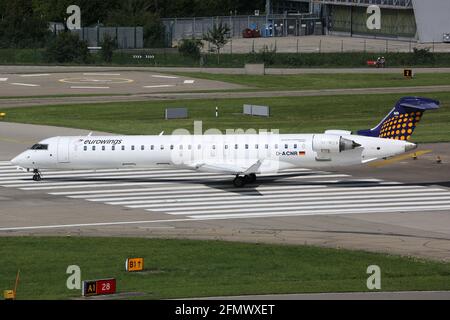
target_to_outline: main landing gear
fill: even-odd
[[[33,176],[33,180],[36,181],[41,181],[42,178],[38,169],[34,169],[33,172],[34,173]]]
[[[256,174],[252,173],[251,174],[243,176],[236,175],[235,179],[233,181],[234,186],[239,188],[245,186],[245,184],[250,183],[254,183],[256,180]]]

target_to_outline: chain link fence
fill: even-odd
[[[242,38],[245,29],[258,30],[261,37],[275,37],[298,36],[309,35],[314,34],[318,35],[323,33],[322,21],[317,15],[307,14],[300,14],[294,16],[280,15],[258,16],[229,16],[207,17],[181,18],[170,18],[162,19],[162,22],[165,27],[169,43],[175,43],[182,39],[189,38],[201,38],[215,25],[222,24],[228,26],[229,30],[228,38]]]
[[[78,34],[81,40],[87,41],[89,47],[100,47],[102,42],[106,35],[107,35],[116,40],[119,49],[142,49],[144,46],[144,34],[143,27],[84,27],[78,30],[72,30],[72,32]],[[64,26],[61,24],[54,24],[50,26],[50,28],[55,36],[60,32],[64,31]]]

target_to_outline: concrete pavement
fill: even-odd
[[[285,97],[329,96],[344,95],[393,94],[412,94],[450,91],[450,85],[440,85],[438,86],[402,87],[378,88],[333,89],[307,90],[266,91],[250,91],[238,92],[234,91],[216,92],[203,92],[199,93],[191,92],[183,92],[123,95],[109,96],[89,96],[38,98],[22,98],[0,99],[0,108],[9,108],[45,105],[84,104],[122,102],[157,101],[191,99],[222,99],[245,98],[262,98]]]
[[[0,226],[5,229],[0,235],[63,235],[156,237],[223,240],[291,244],[303,244],[394,253],[450,261],[450,210],[435,211],[425,210],[385,212],[381,209],[377,212],[357,212],[344,214],[292,215],[287,211],[282,215],[271,215],[264,217],[227,218],[219,219],[194,219],[180,215],[175,216],[166,210],[148,210],[108,204],[101,201],[87,201],[86,196],[91,199],[104,197],[111,198],[107,202],[115,201],[116,196],[147,194],[143,196],[159,201],[161,192],[167,197],[178,198],[180,194],[195,201],[207,201],[206,192],[212,193],[226,201],[231,197],[250,210],[253,202],[244,201],[245,195],[230,187],[230,179],[226,177],[202,177],[195,173],[184,173],[177,178],[163,177],[152,178],[151,174],[141,178],[122,177],[110,172],[111,177],[104,177],[106,173],[93,173],[85,177],[81,174],[58,178],[50,178],[35,185],[27,173],[19,175],[4,164],[12,157],[35,142],[45,137],[57,135],[88,134],[87,130],[81,130],[19,124],[0,123],[0,148],[2,164],[1,183],[7,187],[0,187]],[[450,170],[450,144],[433,144],[421,146],[435,151],[416,160],[407,160],[382,168],[358,167],[318,174],[323,177],[299,175],[275,178],[265,178],[253,189],[244,192],[259,192],[259,199],[265,195],[277,196],[269,190],[275,190],[287,197],[281,190],[289,192],[290,201],[302,202],[302,192],[312,192],[317,188],[331,188],[346,193],[353,182],[365,192],[376,190],[378,183],[386,189],[393,182],[397,192],[407,196],[410,188],[430,192],[429,188],[438,189],[442,193],[449,192]],[[440,164],[436,164],[434,157],[439,154],[444,161]],[[66,195],[51,194],[62,190]],[[215,208],[212,201],[208,208]],[[375,179],[384,179],[377,183]]]

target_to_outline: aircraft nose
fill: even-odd
[[[14,158],[11,161],[10,159],[10,163],[14,166],[23,166],[24,162],[24,155],[22,154],[20,154]]]
[[[407,152],[413,150],[417,148],[417,145],[413,143],[409,143],[409,142],[405,144],[405,152]]]
[[[11,161],[10,159],[10,161],[12,165],[18,165],[19,159],[18,161],[19,156],[14,157]]]

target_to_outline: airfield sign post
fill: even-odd
[[[82,290],[82,296],[88,296],[105,295],[112,294],[116,293],[116,279],[112,278],[111,278],[106,279],[92,280],[83,281]]]
[[[144,267],[144,259],[142,258],[127,258],[126,261],[125,265],[126,269],[127,272],[131,272],[142,271]]]
[[[413,70],[411,69],[404,69],[403,76],[404,74],[404,78],[408,79],[412,79],[414,77]]]

